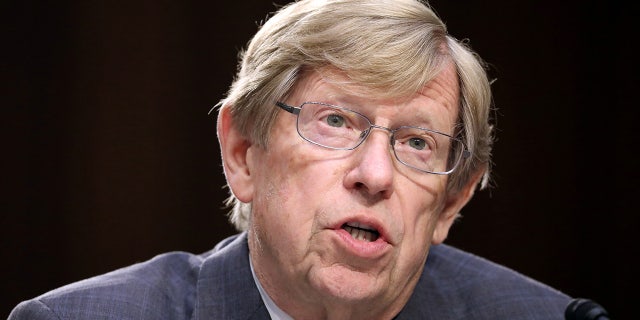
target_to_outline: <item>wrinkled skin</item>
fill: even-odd
[[[389,144],[389,132],[375,129],[361,146],[351,151],[328,150],[303,140],[296,131],[296,116],[280,110],[267,147],[262,148],[243,137],[234,127],[229,111],[223,108],[219,116],[218,129],[227,179],[235,197],[244,202],[252,202],[253,211],[249,234],[250,255],[257,276],[265,290],[280,308],[296,319],[389,319],[400,311],[409,298],[421,274],[430,246],[443,242],[458,212],[471,197],[480,174],[457,194],[446,194],[447,176],[419,172],[396,162]],[[330,81],[318,72],[309,72],[296,86],[286,103],[297,106],[306,101],[319,101],[347,107],[362,113],[377,125],[392,128],[404,125],[415,125],[451,133],[458,114],[459,90],[454,67],[448,67],[414,96],[403,99],[380,99],[354,94],[358,89],[334,84],[341,79],[338,72]],[[359,223],[375,229],[379,235],[374,241],[357,240],[343,227],[345,223]]]

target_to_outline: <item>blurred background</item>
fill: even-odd
[[[215,117],[206,113],[224,95],[236,71],[237,55],[269,13],[277,8],[272,1],[88,1],[50,2],[10,0],[3,2],[2,99],[3,181],[1,226],[2,294],[0,313],[7,315],[17,303],[73,281],[100,274],[174,250],[201,253],[235,232],[226,219],[223,203],[226,194],[215,133]],[[591,298],[604,306],[615,319],[632,319],[632,304],[637,295],[637,233],[638,167],[637,85],[635,16],[618,1],[532,1],[432,0],[432,4],[456,38],[465,39],[490,64],[495,93],[497,140],[495,146],[494,187],[477,193],[450,234],[447,242],[505,265],[576,297]]]

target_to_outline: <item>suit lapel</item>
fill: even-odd
[[[196,305],[193,319],[199,320],[220,319],[250,319],[257,320],[270,318],[255,284],[251,272],[249,262],[247,237],[245,232],[217,246],[204,261],[199,273],[196,291]]]

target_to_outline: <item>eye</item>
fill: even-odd
[[[412,139],[411,137],[408,141],[409,146],[417,150],[424,150],[427,146],[427,144],[425,140],[420,138],[414,137]]]
[[[345,120],[343,116],[336,114],[331,114],[326,117],[326,121],[329,126],[336,127],[340,127],[344,126],[345,122]]]
[[[420,154],[422,156],[428,155],[435,151],[438,144],[436,136],[423,129],[415,127],[401,127],[394,133],[395,149],[401,153],[408,152],[416,155]]]

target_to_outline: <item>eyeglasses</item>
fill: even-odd
[[[364,115],[355,111],[333,105],[320,102],[305,102],[299,107],[291,106],[281,102],[275,104],[284,110],[297,116],[297,131],[302,138],[309,142],[329,149],[342,150],[353,150],[362,144],[374,128],[390,132],[390,144],[396,158],[400,163],[417,170],[428,173],[446,175],[454,171],[463,158],[467,158],[471,155],[462,141],[447,134],[424,128],[413,126],[403,126],[393,129],[375,125]]]

